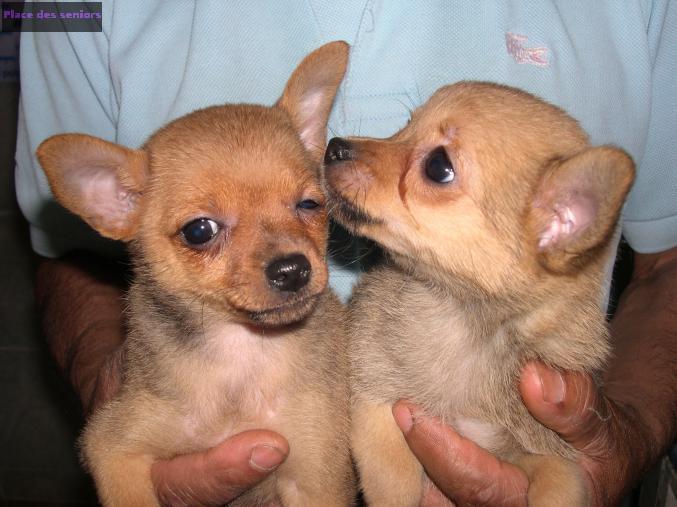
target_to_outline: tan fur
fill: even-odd
[[[530,485],[528,493],[528,505],[545,505],[555,507],[569,507],[589,504],[588,495],[581,469],[573,462],[553,456],[530,454],[518,458],[517,464],[526,472],[530,479]]]
[[[352,443],[367,501],[374,505],[415,505],[421,487],[398,463],[384,458],[410,452],[395,425],[383,422],[383,414],[400,398],[412,400],[500,457],[522,465],[532,478],[529,505],[565,505],[585,504],[584,485],[573,461],[576,453],[554,433],[536,422],[523,405],[516,385],[524,362],[536,358],[554,367],[596,373],[604,366],[609,350],[603,302],[603,279],[614,252],[612,238],[623,201],[634,178],[634,164],[624,152],[614,147],[591,147],[579,125],[561,110],[519,90],[488,83],[465,82],[440,89],[427,103],[413,113],[410,124],[389,139],[347,139],[341,153],[328,148],[324,178],[334,216],[354,233],[374,239],[386,248],[390,261],[364,276],[351,301],[351,359],[353,422]],[[454,181],[439,184],[426,176],[426,163],[439,148],[453,165]],[[381,414],[369,431],[359,412]]]
[[[291,77],[280,101],[275,106],[227,105],[200,110],[172,122],[153,135],[140,150],[132,150],[81,134],[54,136],[43,143],[37,152],[57,199],[109,238],[131,240],[136,276],[129,293],[129,327],[123,385],[119,394],[92,416],[82,438],[82,457],[93,475],[102,503],[108,506],[157,505],[149,470],[155,460],[208,449],[246,429],[268,429],[281,433],[291,444],[287,460],[257,487],[234,500],[232,505],[350,505],[355,495],[348,443],[349,415],[347,373],[345,309],[327,289],[326,247],[327,217],[317,172],[321,154],[316,143],[325,137],[328,113],[347,64],[347,44],[339,42],[324,46],[305,58]],[[312,271],[308,284],[296,292],[276,290],[264,271],[275,259],[299,253],[307,257]],[[199,217],[208,217],[219,224],[220,232],[203,247],[189,246],[181,232],[184,225]],[[310,198],[321,206],[306,210],[296,205]]]
[[[422,467],[409,450],[402,434],[398,429],[392,416],[391,405],[370,403],[356,399],[351,408],[351,445],[358,469],[370,468],[371,473],[363,473],[360,478],[361,488],[369,493],[368,500],[371,505],[389,505],[390,499],[397,498],[399,505],[417,506],[422,495],[424,474]],[[395,477],[401,479],[396,482],[390,478]],[[378,449],[382,452],[375,453],[373,449]],[[364,462],[360,461],[365,458],[369,459]]]

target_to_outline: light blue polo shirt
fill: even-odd
[[[330,136],[361,135],[388,136],[406,124],[410,110],[422,104],[439,86],[465,79],[487,80],[520,87],[562,107],[580,121],[595,143],[613,143],[627,150],[638,164],[638,178],[624,212],[624,232],[634,250],[646,253],[677,246],[677,3],[667,0],[472,0],[404,1],[382,0],[277,0],[249,2],[214,0],[103,0],[103,33],[24,33],[21,42],[22,91],[17,152],[17,194],[22,209],[30,224],[33,247],[40,255],[55,256],[77,247],[105,251],[104,243],[84,225],[55,206],[34,153],[41,140],[60,132],[83,132],[132,147],[139,147],[153,131],[175,118],[201,107],[230,102],[274,103],[301,57],[326,42],[342,38],[352,45],[350,64],[329,122]],[[336,270],[331,283],[345,294],[350,280]]]

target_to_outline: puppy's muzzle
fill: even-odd
[[[303,254],[293,254],[288,256],[279,258],[272,261],[265,269],[265,274],[271,286],[276,289],[282,292],[297,292],[308,284],[312,271],[310,262]]]
[[[337,137],[333,137],[329,142],[325,154],[324,161],[325,165],[329,165],[333,163],[340,162],[351,161],[356,159],[356,151],[353,145],[345,139]]]

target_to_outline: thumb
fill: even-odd
[[[158,497],[162,505],[219,505],[229,502],[264,479],[285,460],[289,452],[288,444],[283,437],[270,431],[254,430],[237,434],[208,451],[178,456],[172,459],[153,463],[151,474]]]
[[[498,460],[494,455],[462,436],[437,418],[426,416],[420,408],[405,401],[398,401],[393,408],[393,416],[411,450],[423,466],[428,476],[444,495],[459,505],[524,505],[528,483],[526,476],[522,470],[515,466]]]
[[[537,362],[530,362],[523,368],[520,384],[520,391],[525,405],[531,414],[541,423],[554,431],[575,448],[589,455],[595,455],[595,448],[605,440],[606,424],[610,417],[607,400],[602,396],[590,375],[580,372],[557,371]]]

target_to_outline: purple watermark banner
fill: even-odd
[[[2,32],[102,32],[102,2],[1,2]]]

